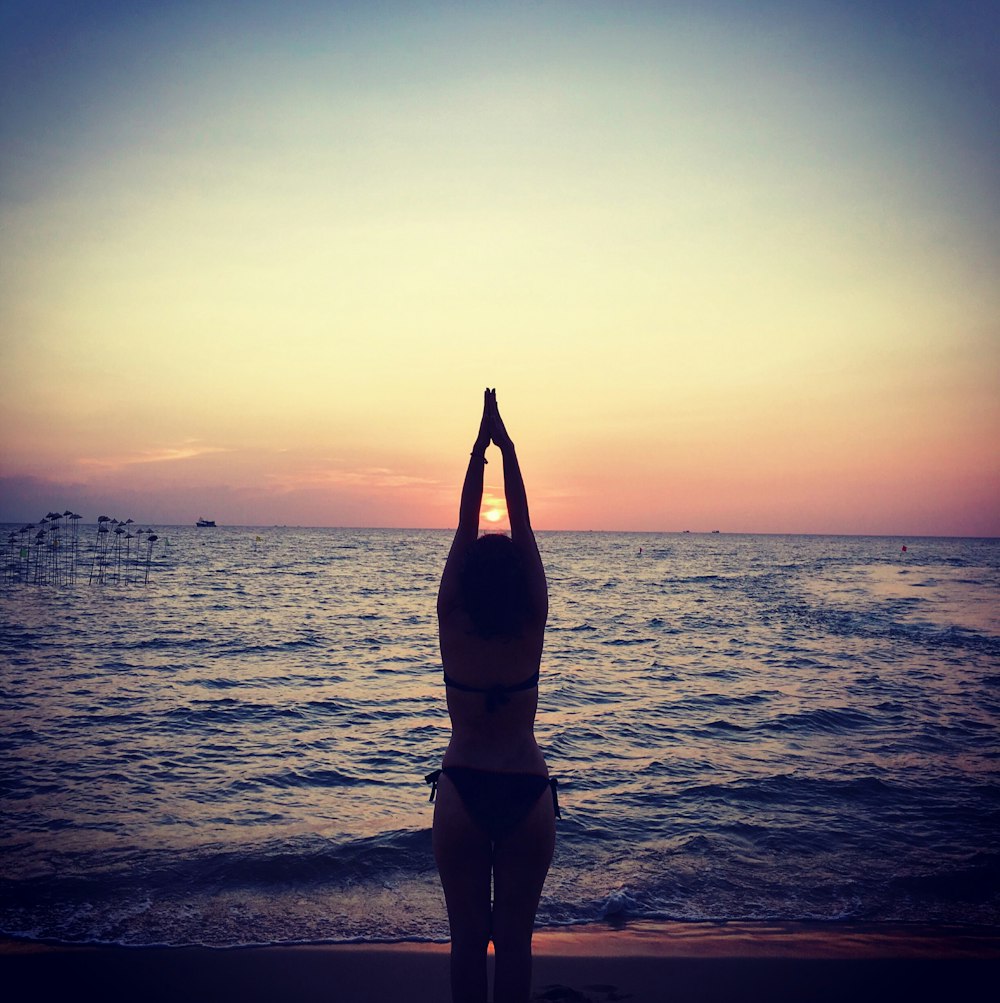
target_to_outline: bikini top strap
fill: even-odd
[[[443,679],[445,686],[465,692],[472,692],[477,693],[486,692],[482,688],[461,683],[455,680],[448,675],[447,671],[443,670]]]
[[[540,673],[537,669],[532,675],[518,683],[509,686],[499,685],[488,687],[479,687],[461,683],[455,680],[443,670],[443,678],[446,686],[464,692],[476,693],[485,695],[487,712],[492,712],[498,707],[508,702],[510,693],[532,689],[538,686]]]
[[[504,688],[508,692],[513,692],[531,689],[538,686],[541,671],[537,670],[533,674],[521,682]]]
[[[511,693],[537,688],[540,674],[537,670],[533,675],[517,684],[506,686],[499,685],[485,689],[486,701],[486,709],[488,713],[495,711],[498,706],[506,705],[509,701]]]

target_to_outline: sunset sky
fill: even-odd
[[[35,520],[51,508],[166,525],[210,517],[222,524],[453,527],[461,478],[478,423],[483,387],[492,386],[517,444],[536,528],[1000,535],[1000,10],[987,2],[486,2],[0,2],[0,521]],[[501,463],[492,449],[486,490],[502,498]]]

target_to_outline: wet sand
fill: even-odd
[[[916,1001],[975,999],[1000,977],[1000,930],[960,927],[817,924],[703,924],[634,924],[625,929],[592,926],[536,933],[533,1000],[555,1003],[602,1003],[626,999],[634,1003],[694,1003],[779,1001]],[[448,1003],[448,946],[439,944],[327,945],[225,949],[175,948],[70,947],[9,940],[0,942],[0,979],[33,1000],[91,999],[140,1001],[334,1001],[341,1003]]]

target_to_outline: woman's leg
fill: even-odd
[[[495,974],[494,1003],[525,1003],[529,999],[531,984],[531,941],[534,921],[544,882],[553,855],[555,839],[554,807],[551,793],[547,788],[530,812],[512,833],[495,845],[493,862],[494,882],[494,901],[492,931],[495,950]]]
[[[447,776],[441,774],[434,811],[433,848],[446,900],[451,934],[451,982],[453,1003],[487,1003],[487,950],[490,937],[492,848],[489,838],[470,818],[455,788]]]

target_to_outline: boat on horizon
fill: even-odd
[[[215,528],[217,523],[213,520],[208,520],[203,518],[199,518],[196,523],[196,526],[200,528]]]

